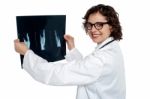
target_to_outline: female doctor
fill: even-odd
[[[67,43],[68,47],[70,51],[65,57],[68,62],[66,63],[58,63],[48,62],[44,59],[35,54],[32,50],[28,49],[26,45],[22,42],[21,43],[18,39],[14,41],[16,53],[17,52],[23,55],[24,55],[23,66],[24,69],[36,80],[45,84],[52,85],[76,85],[78,86],[77,93],[77,98],[75,99],[125,99],[125,82],[124,67],[123,58],[118,42],[122,37],[122,33],[120,24],[117,13],[114,9],[114,8],[108,5],[99,4],[90,8],[86,13],[84,17],[85,21],[83,24],[86,32],[95,44],[97,42],[97,46],[93,52],[89,55],[84,58],[82,56],[79,51],[75,48],[74,42],[74,38],[73,37],[69,35],[65,35],[64,37]]]

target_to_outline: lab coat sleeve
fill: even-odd
[[[79,60],[74,60],[70,62],[64,63],[60,63],[48,62],[35,54],[34,53],[33,51],[29,50],[28,50],[24,57],[23,68],[36,80],[45,84],[54,85],[83,85],[91,83],[97,80],[100,76],[102,71],[103,63],[103,59],[96,57],[96,54],[94,53],[88,56],[83,59]]]
[[[81,53],[75,48],[73,48],[73,49],[69,51],[65,57],[68,62],[75,60],[81,60],[83,57]]]

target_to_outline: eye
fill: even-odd
[[[99,22],[95,23],[95,26],[98,27],[102,27],[103,25],[103,23]]]

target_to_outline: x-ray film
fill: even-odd
[[[17,28],[17,34],[20,41],[25,43],[29,49],[33,50],[36,54],[50,62],[52,62],[64,59],[64,57],[66,54],[66,46],[64,38],[66,22],[66,15],[38,15],[34,16],[16,16]],[[24,56],[22,54],[21,56],[21,63],[22,65],[23,61]]]

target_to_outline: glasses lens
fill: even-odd
[[[85,22],[85,28],[89,30],[92,29],[92,24],[87,22],[86,24]]]
[[[103,27],[103,23],[98,22],[94,24],[96,29],[101,29]]]

